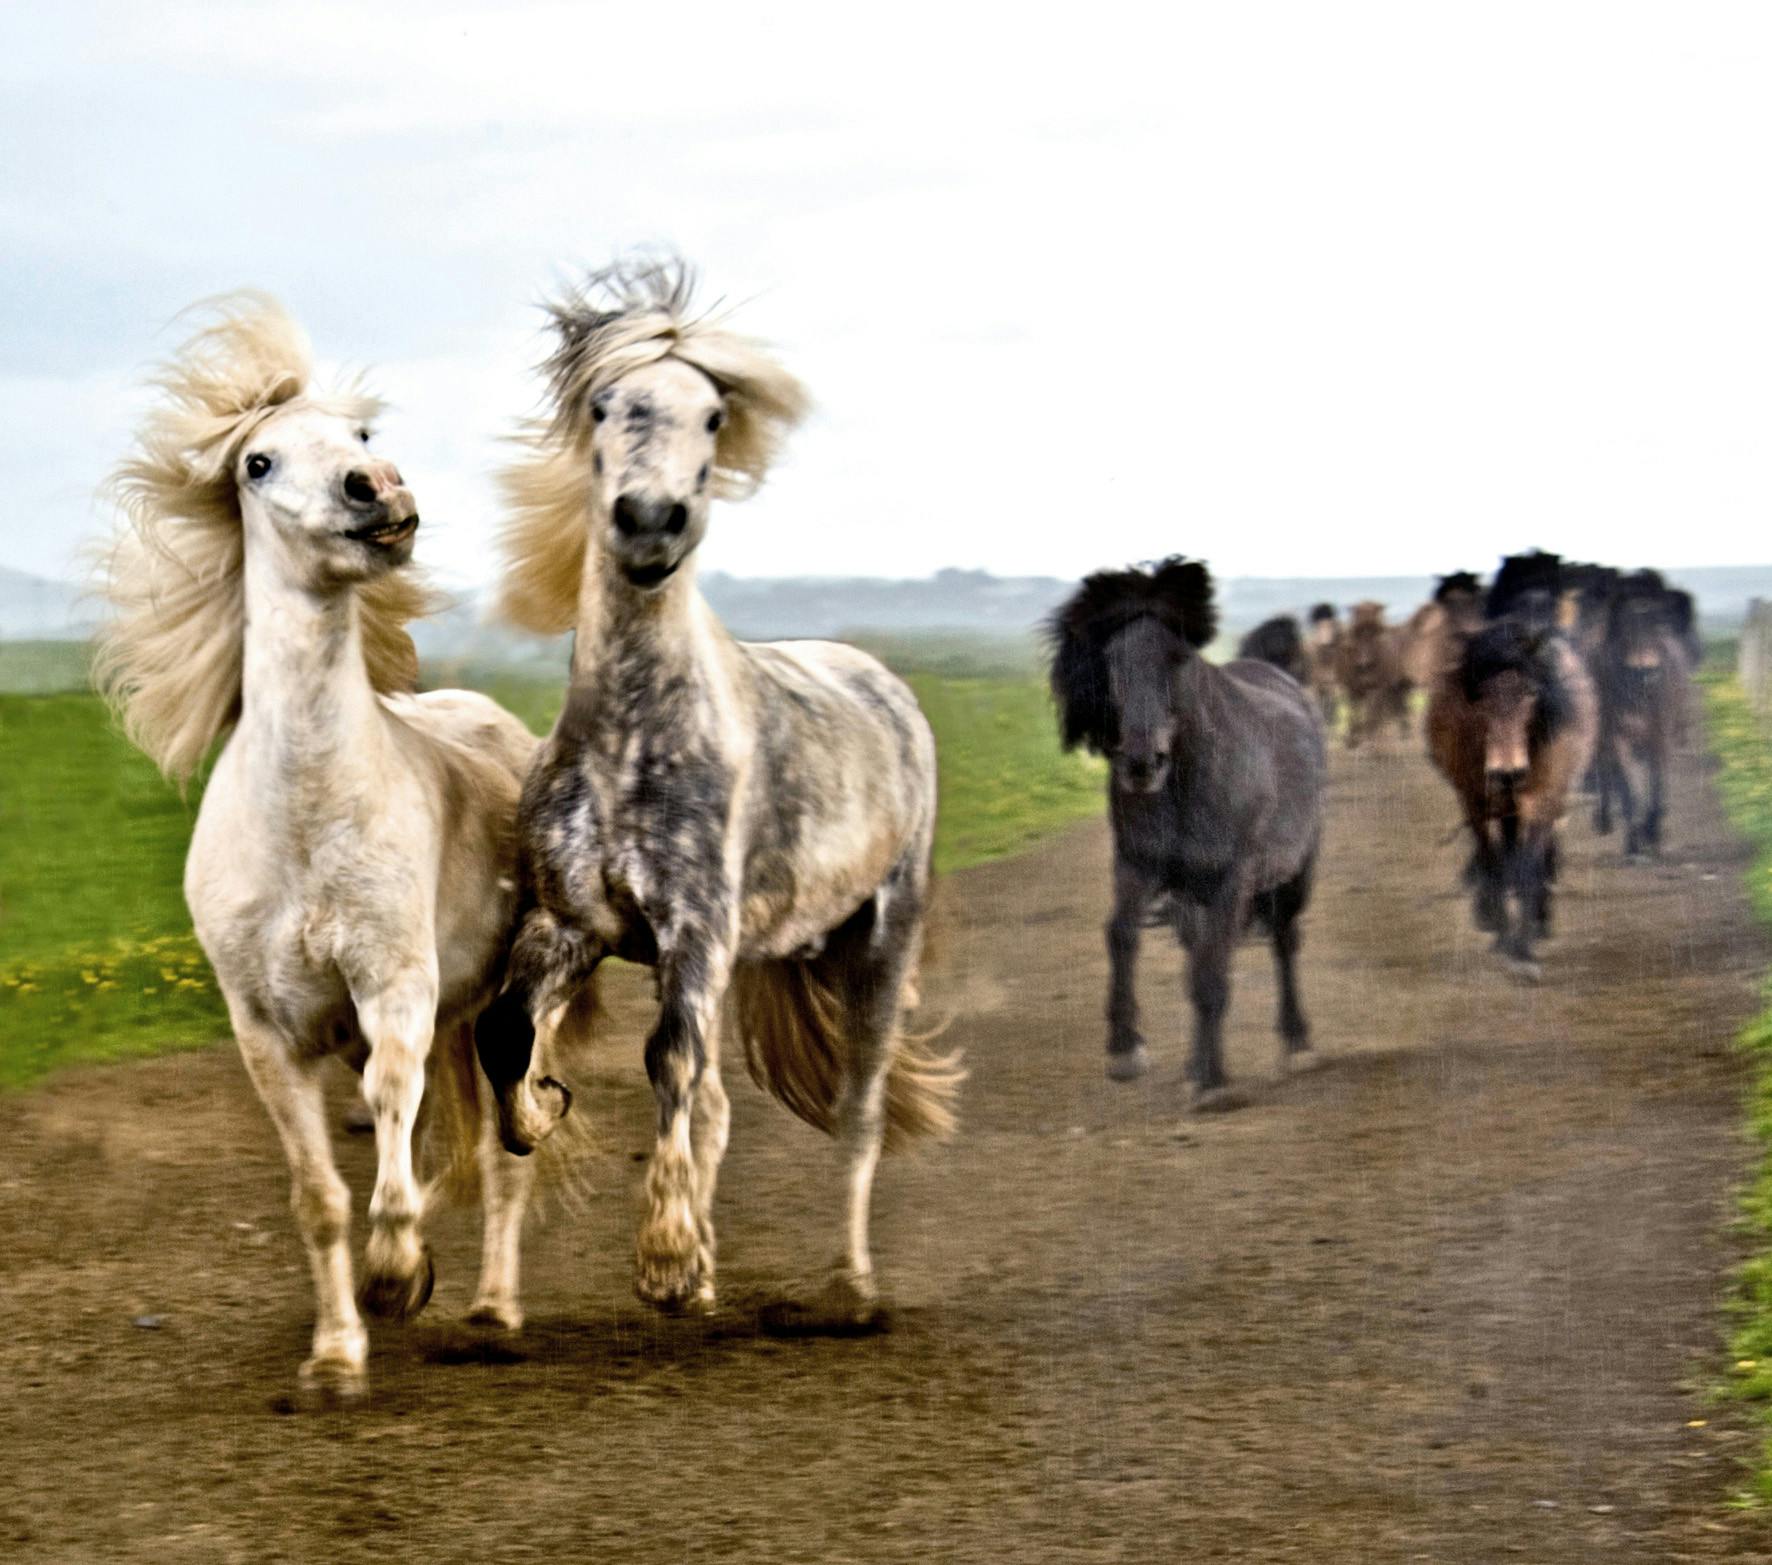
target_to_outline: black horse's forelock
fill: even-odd
[[[1216,634],[1217,620],[1210,574],[1203,563],[1174,555],[1154,564],[1091,574],[1047,622],[1046,633],[1052,647],[1050,686],[1059,711],[1061,738],[1066,750],[1082,745],[1100,753],[1112,747],[1113,717],[1109,696],[1106,647],[1115,634],[1141,618],[1154,617],[1195,649],[1207,645]]]
[[[1511,671],[1522,675],[1535,696],[1535,708],[1529,736],[1533,745],[1543,743],[1559,732],[1574,715],[1573,698],[1558,670],[1552,648],[1553,634],[1534,632],[1515,621],[1504,619],[1486,626],[1467,641],[1460,667],[1460,677],[1465,700],[1475,703],[1491,680]]]
[[[1476,596],[1482,592],[1480,579],[1472,572],[1461,570],[1439,577],[1431,600],[1436,603],[1443,603],[1453,596],[1461,595]]]
[[[1498,618],[1511,612],[1522,597],[1537,590],[1555,597],[1560,593],[1562,585],[1562,559],[1557,553],[1535,550],[1528,553],[1508,556],[1503,559],[1490,588],[1485,611],[1490,619]]]
[[[1337,613],[1333,604],[1328,602],[1319,602],[1310,609],[1308,619],[1312,625],[1326,621],[1333,621],[1337,619]]]

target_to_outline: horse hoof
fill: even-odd
[[[811,1299],[777,1301],[765,1306],[759,1313],[759,1325],[766,1334],[777,1336],[859,1336],[886,1330],[889,1316],[872,1288],[860,1288],[848,1277],[836,1277]]]
[[[1311,1074],[1324,1069],[1329,1063],[1329,1059],[1311,1050],[1308,1045],[1295,1050],[1289,1050],[1282,1056],[1281,1067],[1282,1075],[1297,1076]]]
[[[1246,1093],[1230,1085],[1222,1085],[1201,1090],[1196,1093],[1190,1106],[1190,1111],[1194,1113],[1217,1113],[1234,1111],[1248,1106],[1250,1099]]]
[[[1543,968],[1537,961],[1530,958],[1508,955],[1503,958],[1509,975],[1519,984],[1534,985],[1542,981],[1543,975]]]
[[[499,1105],[498,1120],[500,1139],[506,1151],[516,1156],[527,1156],[546,1139],[570,1111],[573,1099],[571,1089],[554,1077],[541,1077],[526,1089],[521,1082]]]
[[[522,1308],[514,1301],[490,1299],[477,1299],[465,1317],[467,1325],[483,1330],[512,1333],[519,1332],[524,1322]]]
[[[700,1281],[692,1274],[671,1274],[643,1269],[636,1275],[635,1290],[640,1301],[662,1313],[672,1315],[697,1313],[701,1298]]]
[[[358,1291],[358,1304],[365,1312],[375,1317],[397,1322],[412,1318],[421,1312],[431,1297],[435,1279],[434,1259],[427,1244],[422,1251],[420,1267],[409,1277],[378,1273],[366,1276]]]
[[[1106,1075],[1108,1079],[1120,1082],[1128,1082],[1143,1076],[1149,1069],[1148,1052],[1142,1043],[1128,1050],[1109,1053],[1106,1065]]]
[[[298,1404],[304,1411],[321,1411],[359,1406],[366,1400],[368,1389],[367,1377],[362,1364],[344,1358],[315,1355],[300,1366],[297,1383]]]

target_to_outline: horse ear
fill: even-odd
[[[1050,630],[1054,646],[1050,672],[1050,689],[1058,709],[1061,744],[1067,752],[1081,745],[1096,753],[1105,752],[1109,742],[1110,709],[1106,658],[1102,647],[1088,625],[1073,623],[1071,612],[1076,606],[1074,601],[1052,619]]]
[[[1203,648],[1214,639],[1218,627],[1210,573],[1201,562],[1174,557],[1159,565],[1154,577],[1154,585],[1159,595],[1179,612],[1183,637],[1195,648]]]

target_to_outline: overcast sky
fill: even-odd
[[[6,565],[60,575],[100,518],[92,490],[126,444],[140,373],[178,340],[170,317],[198,296],[249,284],[280,294],[330,360],[361,366],[396,405],[377,443],[405,469],[427,519],[419,551],[458,582],[485,574],[501,434],[534,402],[540,295],[560,279],[634,245],[676,247],[808,383],[818,409],[759,498],[716,512],[706,563],[741,574],[922,574],[947,565],[1060,575],[1181,550],[1234,575],[1449,571],[1532,543],[1628,564],[1766,561],[1772,403],[1772,8],[1753,4],[1037,5],[503,4],[155,4],[10,6],[0,24],[0,457]]]

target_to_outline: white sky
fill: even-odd
[[[1751,4],[1072,4],[1063,6],[634,4],[194,5],[9,6],[0,22],[0,452],[5,564],[60,575],[100,518],[91,491],[125,444],[141,370],[178,340],[168,320],[195,297],[243,285],[270,288],[305,321],[324,357],[362,365],[397,406],[377,444],[406,470],[427,521],[419,550],[457,581],[486,575],[500,434],[533,403],[541,294],[560,278],[637,244],[675,246],[808,383],[819,409],[760,498],[716,514],[706,564],[741,574],[922,574],[947,565],[1063,575],[1179,549],[1235,576],[1448,571],[1533,543],[1628,564],[1765,561],[1772,418],[1772,8]]]

